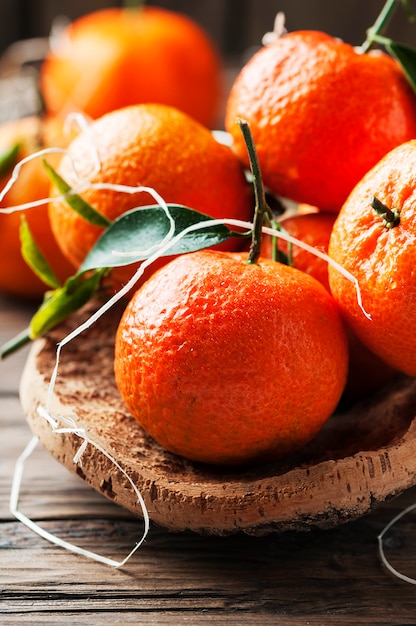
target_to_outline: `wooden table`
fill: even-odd
[[[44,540],[12,516],[9,511],[9,497],[15,462],[31,437],[19,402],[18,385],[27,352],[25,348],[0,363],[0,608],[0,624],[24,623],[37,624],[151,624],[188,625],[205,624],[347,625],[356,624],[393,625],[416,624],[416,594],[413,586],[396,578],[385,569],[378,555],[377,536],[394,516],[416,500],[416,490],[412,489],[364,518],[332,530],[261,537],[235,536],[224,538],[169,533],[152,525],[146,542],[122,568],[114,568],[71,553]],[[22,487],[20,509],[52,533],[79,545],[119,560],[126,556],[142,532],[141,522],[90,489],[38,447],[27,463]],[[416,578],[416,534],[415,515],[408,514],[386,534],[385,549],[390,562],[404,574]],[[0,297],[0,344],[25,327],[33,308]]]

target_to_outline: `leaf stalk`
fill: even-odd
[[[362,44],[361,48],[364,53],[368,52],[372,48],[378,43],[381,43],[379,36],[385,31],[392,18],[395,11],[400,0],[387,0],[373,26],[367,29],[367,34],[365,42]]]
[[[272,219],[272,213],[270,208],[267,203],[266,198],[265,191],[262,179],[260,166],[253,138],[248,124],[246,120],[238,119],[237,121],[242,132],[248,153],[255,197],[255,211],[253,223],[253,229],[252,240],[247,261],[250,264],[256,264],[261,252],[262,230],[266,215]]]

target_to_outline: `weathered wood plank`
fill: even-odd
[[[360,623],[381,623],[386,616],[408,618],[416,611],[413,589],[391,578],[382,567],[377,556],[376,536],[393,513],[416,498],[413,490],[359,522],[330,531],[259,538],[242,537],[216,538],[184,534],[174,535],[153,527],[145,545],[122,570],[113,570],[68,553],[46,542],[17,522],[11,520],[0,525],[2,613],[40,612],[43,621],[45,610],[56,611],[64,617],[68,611],[82,610],[115,612],[133,610],[139,606],[142,612],[156,612],[158,616],[170,611],[245,611],[255,615],[270,611],[277,615],[290,613],[309,618],[315,615],[360,616]],[[32,508],[38,513],[49,507],[51,511],[39,519],[42,525],[54,534],[120,559],[129,551],[140,532],[139,523],[110,503],[106,512],[101,496],[81,484],[76,478],[64,470],[62,476],[51,469],[55,461],[39,452],[24,490],[32,493],[27,503],[27,493],[22,494],[26,509]],[[400,526],[400,532],[392,531],[389,541],[391,555],[409,575],[416,556],[409,550],[402,550],[411,543],[413,527],[411,519]],[[89,519],[82,514],[82,504],[89,506],[88,515],[92,516],[97,503],[96,517]],[[60,501],[72,493],[73,502],[59,510]],[[22,433],[23,427],[16,423],[16,430]],[[6,494],[1,493],[3,508]]]
[[[115,613],[111,610],[95,613],[82,610],[79,614],[72,611],[62,613],[62,623],[78,626],[82,625],[91,626],[105,626],[109,624],[125,624],[161,626],[165,625],[172,626],[204,626],[208,624],[224,626],[225,624],[240,626],[245,623],[252,625],[257,624],[264,626],[275,626],[277,618],[280,626],[295,626],[306,623],[290,616],[267,615],[263,614],[254,615],[241,611],[228,610],[225,616],[223,611],[204,611],[197,612],[191,611],[178,613],[178,611],[149,611],[139,605],[131,612],[118,611]],[[33,621],[33,613],[10,615],[10,621],[3,621],[4,626],[14,625],[17,617],[20,624],[57,624],[57,613],[54,605],[50,613],[36,613],[36,622]],[[331,615],[331,621],[324,623],[336,626],[351,626],[350,618],[336,616],[334,620]],[[316,618],[308,619],[307,624],[311,626],[322,626],[322,615]],[[384,626],[376,619],[365,623],[379,626]]]
[[[281,624],[291,626],[332,624],[337,626],[413,624],[416,613],[416,599],[413,586],[403,583],[386,571],[377,554],[377,536],[394,515],[416,500],[416,487],[353,523],[330,530],[253,537],[237,535],[225,538],[200,536],[187,533],[173,534],[153,525],[145,543],[123,568],[114,569],[68,552],[42,539],[15,519],[9,512],[10,485],[16,460],[31,436],[17,394],[21,363],[9,360],[7,368],[13,387],[0,393],[0,623],[5,624],[100,624],[207,624]],[[49,531],[62,538],[115,559],[121,560],[141,536],[141,522],[94,491],[60,465],[40,447],[26,463],[21,496],[21,509]],[[386,539],[386,554],[394,566],[409,576],[416,576],[416,542],[414,538],[414,516],[409,515],[390,531]],[[0,326],[5,335],[18,324],[11,305],[8,310],[0,307],[0,320],[10,320],[12,325]]]
[[[259,616],[276,615],[298,617],[300,625],[301,620],[326,616],[324,623],[343,623],[335,618],[350,618],[349,624],[392,623],[400,616],[401,623],[414,617],[416,606],[413,588],[402,585],[385,574],[376,559],[373,524],[369,517],[365,522],[356,523],[336,531],[263,538],[204,538],[187,534],[171,535],[159,529],[154,530],[145,546],[123,570],[110,570],[105,566],[85,561],[42,542],[26,529],[19,525],[14,549],[5,550],[0,579],[2,590],[1,612],[5,614],[53,611],[57,614],[87,610],[100,613],[138,610],[162,615],[170,611],[212,612],[237,611]],[[72,524],[71,532],[86,537],[105,523],[91,521],[88,526],[82,522]],[[121,542],[128,537],[128,524],[118,526],[110,521],[108,533]],[[47,525],[50,531],[65,535],[62,524],[58,521]],[[12,535],[12,525],[6,524]]]

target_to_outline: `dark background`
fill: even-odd
[[[358,46],[365,38],[366,29],[372,25],[384,4],[385,0],[181,0],[159,0],[155,2],[148,0],[148,4],[161,6],[187,14],[199,22],[215,40],[220,51],[226,59],[238,59],[253,47],[260,45],[263,34],[273,28],[274,17],[278,11],[285,11],[287,30],[295,30],[305,28],[322,30]],[[37,37],[45,37],[49,34],[53,18],[60,15],[73,19],[85,13],[108,6],[120,6],[122,2],[106,0],[0,0],[0,54],[15,40]],[[416,23],[409,24],[402,8],[398,7],[388,34],[406,43],[416,45]],[[416,10],[416,0],[411,1]]]
[[[367,29],[372,26],[385,4],[384,0],[156,0],[147,0],[147,5],[155,5],[186,14],[200,24],[216,44],[225,65],[225,81],[224,102],[221,106],[217,126],[222,129],[224,107],[228,90],[235,76],[251,55],[260,47],[264,34],[273,30],[275,15],[280,11],[285,13],[287,30],[312,29],[321,30],[352,44],[359,45],[364,42]],[[101,8],[124,5],[122,0],[0,0],[0,123],[23,116],[38,113],[40,105],[38,92],[37,71],[48,47],[48,37],[55,19],[64,16],[66,20],[73,20],[80,16]],[[400,4],[396,9],[387,34],[395,40],[416,47],[416,22],[410,22]],[[416,9],[416,0],[410,0],[412,6]]]

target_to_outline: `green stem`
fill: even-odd
[[[31,341],[30,333],[30,329],[28,328],[13,338],[5,344],[3,346],[1,350],[1,359],[5,358]]]
[[[383,219],[384,226],[388,228],[393,228],[397,226],[400,222],[400,212],[396,209],[391,209],[381,202],[378,198],[374,196],[371,201],[370,204],[374,209],[379,216]]]
[[[271,211],[267,203],[261,173],[259,162],[252,135],[248,123],[244,120],[238,119],[237,122],[240,126],[244,139],[249,157],[250,167],[252,175],[255,199],[255,211],[253,225],[252,240],[247,261],[250,264],[256,264],[261,252],[262,230],[265,216],[269,214],[272,219]]]
[[[367,30],[367,36],[365,42],[362,44],[361,49],[364,53],[369,51],[374,45],[380,42],[378,38],[387,27],[400,0],[387,0],[374,25]]]

